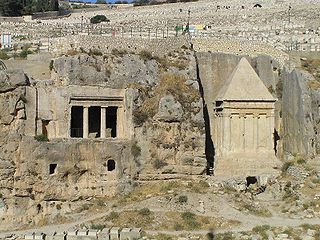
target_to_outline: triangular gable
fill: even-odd
[[[223,101],[227,100],[234,101],[274,101],[276,100],[271,94],[266,87],[262,81],[256,73],[246,58],[243,57],[238,64],[225,84],[221,89],[218,94],[216,98],[217,101]]]

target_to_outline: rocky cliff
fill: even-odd
[[[183,176],[206,174],[207,167],[212,165],[214,160],[214,143],[211,137],[213,102],[217,93],[239,61],[241,56],[200,52],[196,54],[188,47],[183,46],[181,49],[170,52],[167,57],[154,55],[146,51],[135,53],[114,50],[106,55],[98,51],[82,52],[73,51],[51,61],[52,79],[45,81],[29,80],[23,72],[13,71],[0,72],[0,163],[0,215],[6,221],[39,224],[49,216],[53,222],[60,216],[71,212],[80,211],[79,202],[102,196],[111,196],[133,190],[136,181],[179,178]],[[276,110],[275,149],[279,158],[300,154],[311,156],[319,153],[319,83],[315,76],[304,70],[283,68],[268,55],[249,58],[251,64],[268,89],[278,99]],[[83,91],[87,88],[91,95],[95,94],[94,87],[124,91],[126,99],[133,102],[126,105],[129,122],[127,138],[106,140],[92,139],[46,138],[39,136],[39,129],[34,129],[36,122],[49,121],[53,125],[68,123],[69,108],[64,109],[58,104],[61,98],[67,105],[71,99],[67,92],[73,88]],[[29,94],[38,89],[39,99],[45,99],[39,103],[47,110],[34,115],[37,110],[33,99]],[[106,171],[109,159],[114,159],[117,165],[115,172]],[[41,95],[50,96],[45,98]]]

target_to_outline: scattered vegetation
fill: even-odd
[[[186,2],[196,2],[199,0],[170,0],[162,1],[146,0],[137,0],[134,2],[134,6],[138,6],[153,5],[159,5],[169,3]]]
[[[252,229],[252,233],[253,232],[260,235],[263,238],[261,239],[266,239],[266,240],[268,239],[268,235],[266,231],[270,230],[272,228],[268,225],[263,225],[261,226],[257,226]]]
[[[112,211],[106,218],[107,221],[112,221],[119,218],[119,213],[117,212]]]
[[[316,90],[320,89],[320,82],[316,80],[312,80],[308,81],[308,87],[311,89]],[[319,77],[320,79],[320,76]]]
[[[303,61],[301,61],[303,69],[307,71],[314,76],[316,81],[309,81],[308,85],[309,85],[310,88],[316,87],[316,89],[319,89],[320,81],[320,59],[300,59]]]
[[[192,102],[198,102],[199,98],[198,92],[191,86],[185,84],[186,79],[183,75],[170,73],[166,73],[161,76],[160,83],[154,90],[152,97],[149,89],[139,88],[140,95],[144,100],[141,106],[134,113],[134,120],[136,125],[141,125],[146,121],[151,118],[157,113],[160,99],[164,96],[170,94],[174,96],[175,100],[179,102],[182,106],[185,111],[186,112],[190,111]]]
[[[101,50],[94,48],[95,49],[90,49],[88,54],[91,56],[102,56],[103,54],[101,51]]]
[[[141,148],[137,143],[136,141],[132,144],[131,149],[131,154],[136,158],[140,156],[141,154]]]
[[[142,50],[139,54],[140,58],[146,62],[147,61],[154,60],[159,64],[161,69],[165,72],[166,71],[170,68],[173,67],[180,69],[178,70],[183,70],[187,68],[188,66],[188,59],[180,57],[178,57],[171,59],[168,57],[164,57],[154,56],[151,52],[144,50]]]
[[[8,52],[4,50],[0,50],[0,59],[5,60],[6,60],[10,58],[7,53]]]
[[[115,56],[123,57],[125,55],[129,53],[125,50],[121,49],[120,50],[116,49],[112,49],[111,54]]]
[[[185,195],[181,195],[180,197],[179,195],[178,202],[181,204],[187,203],[188,199],[189,198]]]
[[[152,212],[151,212],[149,208],[143,208],[139,210],[138,213],[143,216],[150,216]]]
[[[160,169],[168,165],[164,160],[160,159],[156,159],[154,160],[153,160],[152,164],[155,170],[156,169]]]
[[[92,224],[90,227],[90,229],[102,230],[103,229],[107,227],[107,225],[105,224]]]
[[[70,56],[74,56],[79,54],[79,52],[75,49],[69,49],[66,54],[66,55]]]
[[[187,186],[190,191],[198,193],[204,193],[208,191],[208,189],[210,186],[206,181],[202,180],[198,181],[200,182],[189,182]]]
[[[294,162],[292,161],[288,161],[284,163],[281,170],[282,170],[282,173],[286,173],[289,167],[294,165]]]
[[[49,140],[47,136],[43,134],[39,135],[37,135],[33,138],[36,140],[40,142],[48,142]]]

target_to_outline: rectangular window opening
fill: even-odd
[[[105,135],[108,137],[112,137],[113,138],[117,137],[117,115],[118,107],[108,107],[106,110],[106,128],[108,132],[109,133]]]
[[[72,106],[71,111],[71,129],[70,133],[71,137],[78,138],[82,138],[83,136],[83,107],[81,106]]]
[[[51,175],[56,173],[57,164],[49,164],[49,174]]]
[[[101,113],[101,107],[94,106],[89,108],[89,137],[92,138],[96,138],[100,137]]]

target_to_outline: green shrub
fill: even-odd
[[[95,16],[90,19],[90,23],[95,24],[103,22],[110,22],[109,18],[108,20],[107,17],[104,15],[97,15]]]
[[[138,213],[143,216],[148,216],[152,213],[151,212],[149,208],[143,208],[139,210]]]
[[[2,50],[0,50],[0,59],[5,60],[9,59],[10,58],[6,52]]]
[[[33,138],[36,140],[40,142],[48,142],[49,140],[47,136],[43,134],[39,135],[37,135]]]
[[[90,227],[90,229],[102,230],[107,227],[106,226],[105,224],[92,224]]]
[[[281,169],[283,173],[287,173],[286,172],[290,166],[293,166],[295,164],[291,161],[287,161],[289,162],[285,162],[282,167],[282,169]]]
[[[160,169],[168,165],[164,160],[156,159],[155,159],[152,164],[155,169]]]
[[[28,50],[25,50],[25,49],[21,51],[19,55],[19,57],[24,59],[27,58],[28,52]]]
[[[106,220],[111,221],[111,220],[115,220],[115,219],[119,218],[119,213],[112,211],[106,218]]]
[[[180,204],[186,203],[188,201],[188,197],[184,195],[180,195],[182,196],[179,196],[178,201]]]
[[[263,238],[261,239],[265,239],[267,240],[268,238],[268,233],[267,235],[266,231],[271,229],[272,228],[268,225],[264,225],[260,226],[257,226],[252,229],[253,232],[260,235]]]
[[[196,229],[200,227],[201,225],[196,219],[196,215],[193,213],[189,212],[185,212],[181,214],[181,217],[188,226],[188,228],[192,229]]]
[[[302,158],[299,158],[297,161],[298,164],[302,164],[301,165],[306,163],[306,160]]]
[[[182,219],[185,220],[194,219],[196,215],[195,214],[188,211],[187,212],[183,212],[181,215]]]

